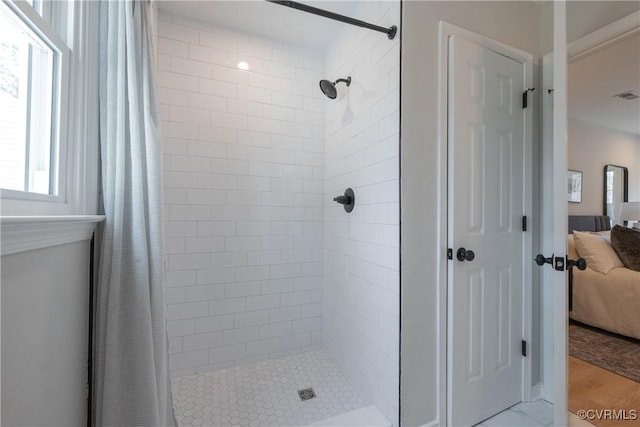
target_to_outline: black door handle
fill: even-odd
[[[471,250],[467,250],[463,247],[462,247],[457,250],[456,256],[458,260],[462,262],[467,261],[473,261],[475,257],[475,253]]]
[[[587,267],[587,263],[585,259],[584,258],[580,258],[576,260],[572,260],[567,257],[566,262],[567,270],[571,267],[576,267],[580,270],[582,271],[586,269]]]
[[[546,263],[551,264],[553,264],[553,256],[548,258],[544,257],[544,255],[542,254],[538,254],[534,260],[538,266],[542,266]]]
[[[548,258],[541,254],[538,254],[534,260],[538,266],[542,266],[545,264],[550,264],[554,270],[563,272],[570,267],[567,263],[571,261],[575,263],[570,265],[576,265],[580,269],[586,268],[586,261],[582,259],[576,261],[570,260],[566,257],[552,255],[552,256]]]

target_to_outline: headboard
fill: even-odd
[[[570,215],[568,218],[568,228],[569,234],[573,234],[573,230],[584,231],[603,231],[611,229],[611,224],[609,216],[578,215]]]

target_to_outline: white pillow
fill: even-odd
[[[587,261],[587,266],[592,269],[605,275],[614,268],[623,267],[624,265],[607,239],[601,236],[585,232],[574,231],[573,234],[576,249],[579,255]]]
[[[610,237],[611,230],[604,230],[606,231],[591,232],[589,233],[600,236],[602,238],[610,244],[611,242],[611,235]]]

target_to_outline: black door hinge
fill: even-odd
[[[521,343],[521,352],[523,357],[526,357],[527,355],[527,342],[524,340],[522,340]]]
[[[522,217],[522,230],[523,232],[527,231],[527,216],[525,215],[523,216]]]
[[[523,92],[522,103],[522,108],[525,109],[527,108],[528,104],[528,94],[529,92],[533,92],[536,89],[534,88],[529,88]]]
[[[452,248],[448,248],[447,251],[447,259],[449,260],[453,260],[453,250]]]

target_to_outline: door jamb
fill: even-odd
[[[567,44],[567,61],[570,63],[640,33],[640,11],[636,11],[572,42]],[[553,386],[549,382],[553,383],[555,370],[549,369],[548,364],[553,365],[553,350],[546,350],[541,353],[542,359],[542,396],[548,400],[553,400]],[[547,90],[552,89],[553,85],[548,78],[550,69],[556,66],[549,67],[548,59],[553,57],[553,51],[544,56],[542,74],[543,82],[540,93],[544,97],[542,117],[550,115],[545,106],[551,107],[551,99],[548,99]],[[550,121],[542,119],[542,131],[543,145],[549,150],[553,149],[552,138],[553,129],[549,126]],[[541,328],[541,339],[543,347],[552,347],[553,337],[553,328],[550,323]],[[553,312],[553,297],[543,298],[541,312]],[[547,173],[543,173],[543,187],[551,189],[553,184],[549,180],[551,169]],[[541,275],[541,287],[543,294],[546,281]],[[549,236],[550,244],[552,245],[553,236]],[[553,216],[552,212],[546,213]],[[541,201],[544,206],[544,200]]]
[[[439,208],[436,219],[438,232],[437,243],[441,256],[437,268],[438,304],[438,318],[439,323],[438,334],[439,350],[437,361],[439,375],[438,414],[439,425],[447,425],[448,411],[447,407],[449,391],[447,387],[448,351],[447,335],[448,327],[447,286],[447,231],[448,223],[447,212],[448,208],[447,197],[448,93],[447,89],[448,79],[448,40],[450,36],[456,35],[515,60],[523,65],[525,88],[534,88],[533,71],[533,55],[518,49],[446,22],[439,21],[439,35],[438,114],[437,145],[438,169],[438,193],[437,200]],[[532,263],[526,261],[532,258],[532,233],[529,231],[524,233],[523,246],[523,339],[530,343],[532,338],[532,285],[531,281]],[[529,108],[524,111],[524,147],[523,154],[524,186],[523,213],[531,219],[532,211],[532,140],[534,103],[532,101]],[[523,359],[522,380],[522,401],[529,401],[533,396],[532,371],[531,355]]]
[[[553,67],[553,52],[544,55],[542,62],[541,89],[542,107],[541,122],[542,126],[541,139],[542,150],[541,157],[541,192],[540,249],[543,254],[553,252],[553,211],[546,198],[552,198],[553,184],[553,158],[552,154],[553,146],[553,128],[551,124],[553,116],[553,84],[551,71]],[[553,401],[553,362],[554,358],[553,345],[554,328],[552,316],[544,316],[540,319],[541,331],[541,350],[540,354],[542,359],[541,370],[541,397],[551,402]],[[553,283],[554,272],[551,268],[541,270],[540,277],[541,313],[553,313]]]

